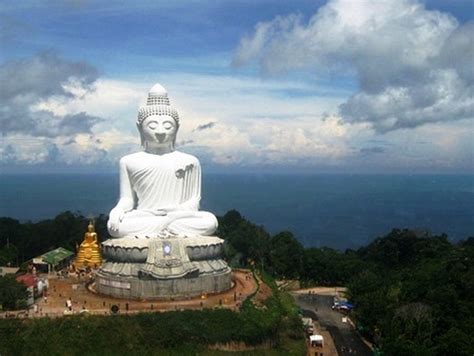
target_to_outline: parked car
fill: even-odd
[[[334,302],[332,309],[338,311],[346,313],[348,313],[352,310],[354,306],[350,303],[346,301],[343,302],[341,301],[337,302]]]

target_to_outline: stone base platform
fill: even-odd
[[[95,287],[96,291],[100,294],[121,298],[147,300],[196,297],[202,294],[219,293],[232,288],[231,270],[225,261],[220,258],[224,241],[216,236],[197,236],[191,237],[166,233],[142,239],[132,237],[108,240],[102,243],[103,256],[107,259],[98,270]]]
[[[231,269],[228,267],[222,271],[209,274],[200,274],[183,278],[169,279],[141,279],[138,277],[126,277],[107,275],[100,272],[97,273],[95,289],[100,294],[106,295],[119,298],[142,300],[183,299],[189,297],[195,297],[204,294],[213,294],[225,291],[232,287],[231,273]]]

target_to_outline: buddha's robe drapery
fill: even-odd
[[[132,188],[136,204],[135,208],[124,215],[117,232],[111,232],[111,235],[116,237],[133,236],[141,237],[154,235],[165,229],[178,233],[189,235],[211,235],[215,231],[217,224],[215,216],[209,212],[198,211],[201,194],[201,170],[199,162],[194,156],[175,151],[164,155],[152,155],[144,152],[125,157],[127,164],[126,174]]]

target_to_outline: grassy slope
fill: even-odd
[[[201,311],[177,311],[162,313],[144,313],[135,315],[109,316],[77,316],[52,319],[46,318],[27,320],[0,320],[0,355],[137,355],[158,354],[163,355],[190,354],[219,355],[229,353],[209,350],[208,345],[238,342],[257,346],[267,341],[276,346],[271,350],[262,350],[237,353],[242,355],[261,354],[271,355],[288,354],[303,355],[305,351],[304,338],[296,309],[290,296],[281,292],[268,280],[273,288],[274,294],[266,300],[263,306],[257,307],[249,300],[244,302],[240,313],[224,309],[209,309]]]

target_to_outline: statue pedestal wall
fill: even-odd
[[[96,289],[98,293],[120,298],[147,300],[170,299],[170,298],[181,299],[189,297],[195,297],[204,294],[217,293],[222,292],[231,288],[231,269],[225,271],[207,275],[198,275],[194,277],[179,278],[173,279],[156,279],[150,280],[138,278],[103,275],[99,273],[96,280]]]
[[[214,236],[201,236],[189,237],[168,235],[144,239],[126,238],[106,240],[102,245],[102,250],[106,261],[97,272],[96,289],[98,293],[115,297],[133,299],[161,299],[193,297],[206,293],[219,293],[232,287],[231,270],[225,261],[219,258],[222,251],[223,240]]]

